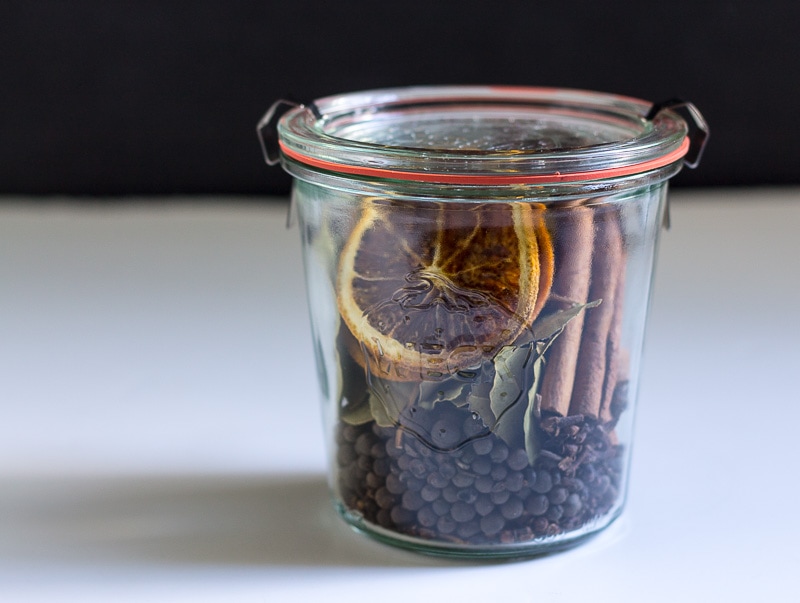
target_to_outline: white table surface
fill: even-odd
[[[297,229],[285,230],[286,204],[248,203],[233,199],[111,204],[0,200],[0,601],[270,602],[275,601],[544,601],[551,602],[800,601],[798,581],[800,382],[800,188],[676,191],[672,197],[672,229],[663,235],[646,347],[628,507],[622,519],[600,537],[570,552],[523,562],[482,564],[437,560],[393,549],[351,532],[335,515],[327,498],[318,404]]]

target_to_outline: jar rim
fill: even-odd
[[[552,184],[617,178],[653,170],[681,161],[690,148],[687,122],[669,108],[648,119],[652,102],[606,93],[560,88],[489,86],[425,86],[365,91],[325,97],[286,112],[277,123],[278,140],[282,156],[312,168],[349,176],[446,184],[493,186],[528,184]]]

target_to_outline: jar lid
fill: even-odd
[[[329,172],[362,177],[467,185],[541,184],[609,179],[654,170],[683,160],[690,149],[690,125],[702,126],[703,139],[693,153],[697,161],[708,129],[694,106],[674,101],[660,106],[638,99],[587,91],[545,88],[449,86],[388,89],[331,96],[289,109],[277,120],[276,140],[284,159]],[[258,127],[269,163],[269,155],[263,130],[275,121],[275,105]],[[695,124],[688,123],[672,107],[689,105]]]

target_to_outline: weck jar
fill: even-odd
[[[642,345],[658,236],[665,219],[668,180],[687,162],[697,160],[706,128],[694,106],[672,102],[662,106],[622,96],[574,90],[506,87],[421,87],[342,94],[266,115],[259,128],[268,158],[278,159],[294,178],[292,201],[299,218],[314,347],[329,463],[330,486],[338,513],[355,529],[391,544],[431,554],[468,557],[526,557],[571,546],[604,529],[621,514],[625,502]]]

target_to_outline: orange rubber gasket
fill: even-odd
[[[655,169],[671,164],[686,155],[691,144],[687,136],[678,148],[662,156],[647,161],[616,167],[588,171],[530,175],[499,175],[453,174],[406,171],[350,165],[309,157],[287,147],[283,141],[279,141],[280,149],[287,157],[310,166],[330,171],[353,175],[446,184],[491,185],[526,184],[549,184],[567,182],[597,180],[630,175]]]

